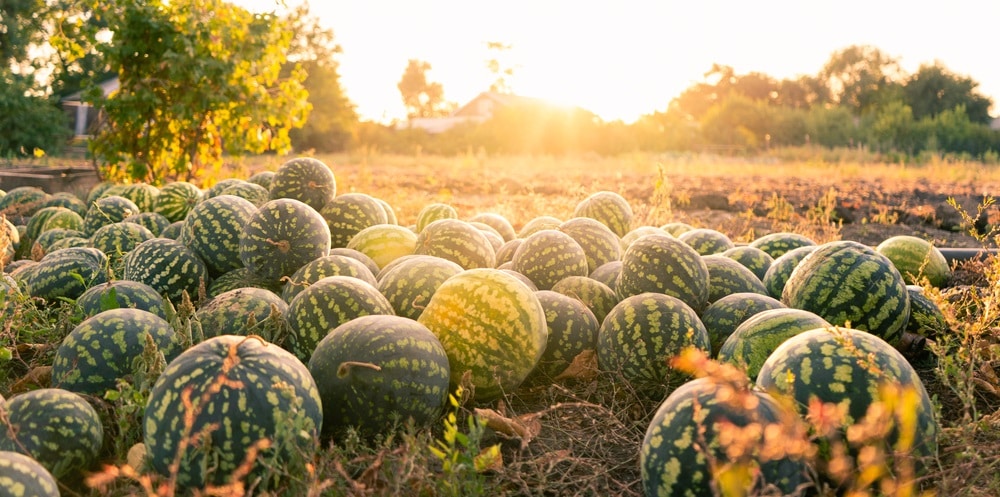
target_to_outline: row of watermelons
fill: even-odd
[[[847,423],[861,419],[885,382],[912,387],[919,397],[915,442],[904,448],[920,456],[935,451],[936,425],[927,395],[910,365],[897,350],[905,333],[928,335],[942,331],[944,317],[915,283],[946,284],[950,268],[937,249],[917,237],[896,237],[875,248],[844,240],[820,244],[794,233],[773,233],[739,247],[721,232],[681,224],[634,227],[630,204],[618,194],[600,191],[579,202],[571,219],[536,217],[517,230],[501,215],[483,212],[463,220],[449,204],[428,204],[409,227],[399,226],[392,206],[362,193],[336,194],[336,179],[327,164],[301,157],[245,180],[227,179],[204,191],[184,181],[162,186],[101,184],[84,199],[19,187],[0,198],[5,227],[0,300],[73,301],[87,317],[60,344],[53,359],[52,388],[15,396],[4,404],[6,429],[0,448],[30,454],[58,479],[87,467],[98,457],[102,430],[95,412],[78,394],[100,395],[133,373],[137,358],[153,348],[169,363],[151,390],[143,421],[146,466],[184,486],[227,483],[247,455],[261,449],[256,467],[304,464],[315,449],[314,436],[331,437],[350,425],[372,434],[401,418],[426,423],[440,415],[449,390],[462,381],[480,403],[492,401],[528,382],[552,381],[583,351],[595,350],[599,367],[656,396],[670,392],[654,418],[640,452],[646,493],[661,496],[683,488],[699,496],[712,492],[705,450],[711,450],[717,464],[727,456],[717,437],[723,424],[777,423],[782,409],[764,390],[791,395],[802,414],[815,400],[845,406]],[[759,401],[737,405],[718,398],[719,383],[675,372],[669,360],[691,346],[745,369],[758,388],[746,391]],[[761,464],[761,481],[790,494],[808,481],[802,461],[788,455]],[[186,349],[165,317],[185,293],[198,303],[195,319],[206,339]],[[209,451],[188,446],[198,436],[210,438]],[[306,436],[282,428],[296,425]]]

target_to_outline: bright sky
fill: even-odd
[[[670,100],[701,78],[713,63],[732,66],[738,75],[757,70],[779,79],[816,74],[835,51],[854,45],[871,45],[898,59],[909,74],[923,64],[937,60],[954,73],[967,76],[980,83],[979,91],[994,100],[993,116],[1000,114],[1000,67],[994,54],[1000,43],[1000,0],[953,0],[949,2],[921,0],[618,0],[613,2],[552,0],[312,0],[311,9],[333,32],[343,51],[340,57],[342,85],[364,119],[385,121],[406,116],[397,85],[410,58],[430,62],[429,80],[443,84],[445,99],[463,104],[488,87],[493,78],[485,66],[491,56],[486,41],[499,41],[513,46],[508,55],[516,66],[512,84],[514,93],[582,106],[607,120],[635,121],[641,115],[665,109]],[[275,0],[231,0],[252,10],[274,10]]]

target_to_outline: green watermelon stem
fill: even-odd
[[[356,367],[361,367],[377,371],[382,371],[381,367],[375,364],[365,362],[351,361],[344,361],[338,366],[337,373],[337,378],[345,378],[350,375],[352,369]]]

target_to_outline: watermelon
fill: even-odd
[[[362,262],[369,270],[372,275],[376,275],[381,271],[377,263],[369,256],[357,250],[346,248],[332,248],[329,255],[339,255],[348,257]]]
[[[633,217],[633,212],[630,205],[626,199],[617,193],[608,191],[600,191],[592,194],[578,203],[574,210],[574,217],[587,217],[592,218],[602,223],[618,236],[622,237],[630,230]]]
[[[140,212],[152,212],[156,205],[157,198],[160,192],[159,188],[145,183],[136,183],[125,185],[121,189],[119,195],[132,201],[138,207]]]
[[[634,242],[640,238],[647,235],[664,235],[668,233],[656,227],[650,226],[639,226],[628,232],[623,236],[622,236],[620,241],[622,254]]]
[[[288,311],[288,305],[275,293],[265,289],[252,287],[245,287],[227,291],[215,296],[196,311],[195,316],[199,322],[204,336],[209,337],[224,335],[259,336],[269,342],[279,344],[285,329],[285,316]]]
[[[647,292],[661,293],[679,298],[697,312],[703,309],[708,303],[711,287],[708,266],[702,257],[689,245],[669,235],[663,234],[645,235],[635,241],[623,254],[621,271],[616,289],[617,294],[623,298]]]
[[[416,218],[415,231],[418,234],[422,232],[425,227],[435,221],[445,219],[458,219],[458,214],[456,209],[449,204],[441,203],[431,203],[423,207],[418,213]]]
[[[710,286],[708,302],[713,302],[733,293],[755,293],[766,295],[767,291],[762,282],[747,268],[738,262],[717,253],[712,255],[706,255],[702,257],[708,269],[710,281]]]
[[[710,342],[707,332],[694,310],[680,299],[660,293],[644,293],[623,299],[611,310],[601,325],[598,334],[597,358],[601,370],[618,373],[628,382],[641,391],[658,391],[665,387],[670,387],[679,380],[687,379],[673,371],[669,360],[688,347],[694,347],[710,353]]]
[[[307,263],[329,254],[331,241],[329,228],[326,222],[316,210],[301,201],[289,198],[279,198],[268,202],[260,207],[249,217],[239,238],[239,255],[244,266],[263,279],[277,282],[284,277],[290,276]]]
[[[673,236],[677,237],[683,233],[689,231],[696,229],[695,227],[689,224],[682,222],[670,222],[658,227],[662,230]]]
[[[605,284],[589,277],[579,276],[570,276],[561,280],[552,287],[552,291],[562,294],[580,301],[594,314],[599,324],[603,321],[606,316],[619,301],[618,297],[612,289]]]
[[[820,246],[799,263],[789,277],[784,287],[781,300],[786,306],[807,310],[815,313],[834,325],[843,326],[850,324],[853,328],[868,331],[894,345],[899,345],[909,314],[909,297],[903,278],[889,260],[869,247],[853,241],[834,241]]]
[[[132,201],[120,196],[109,196],[98,199],[90,206],[84,219],[84,233],[88,236],[92,236],[100,227],[111,224],[123,221],[125,218],[140,213],[139,209]]]
[[[347,248],[360,252],[372,259],[379,268],[383,267],[390,262],[405,255],[413,254],[416,248],[417,234],[407,228],[392,224],[383,224],[365,228],[352,238]]]
[[[393,308],[383,295],[371,285],[359,279],[347,276],[330,276],[320,279],[303,290],[292,299],[288,307],[287,320],[289,324],[289,335],[286,341],[286,348],[302,360],[307,361],[320,341],[334,328],[357,317],[373,314],[394,315]]]
[[[56,481],[48,470],[31,457],[12,451],[0,451],[0,480],[0,495],[11,496],[60,497],[60,492]]]
[[[522,238],[515,238],[504,243],[500,248],[495,251],[496,259],[495,263],[498,268],[503,263],[511,262],[514,254],[519,246],[523,243],[524,239]]]
[[[83,394],[101,396],[108,390],[114,390],[119,379],[131,377],[133,370],[133,361],[142,354],[150,337],[167,362],[172,359],[180,352],[180,342],[170,324],[162,318],[144,310],[129,308],[119,308],[101,312],[81,322],[66,336],[56,351],[52,366],[52,384],[57,387]]]
[[[588,274],[600,266],[608,262],[620,260],[621,254],[621,245],[619,236],[606,226],[595,219],[582,217],[578,217],[566,221],[558,227],[558,231],[565,233],[575,240],[583,249],[587,259],[588,267]]]
[[[732,363],[743,369],[751,380],[755,380],[761,367],[770,354],[787,339],[805,331],[830,326],[828,322],[812,312],[789,308],[777,308],[756,313],[740,324],[720,347],[717,354],[719,361]]]
[[[171,223],[162,229],[158,237],[172,239],[176,240],[180,240],[183,231],[184,221],[179,221]]]
[[[203,201],[216,197],[222,194],[223,191],[230,187],[246,183],[249,183],[239,178],[224,178],[215,183],[203,192]]]
[[[456,263],[464,269],[485,268],[491,268],[495,266],[495,255],[493,247],[482,231],[476,228],[467,222],[456,219],[440,219],[427,224],[418,234],[414,251],[415,255],[429,255],[439,257]]]
[[[20,244],[20,234],[16,226],[4,217],[0,217],[0,266],[5,266],[14,260],[17,249]]]
[[[387,218],[387,224],[398,224],[397,216],[393,208],[389,203],[384,200],[380,198],[375,198],[383,208]]]
[[[49,207],[53,206],[66,208],[78,214],[81,218],[85,215],[89,205],[72,193],[68,192],[58,192],[45,199],[42,203],[42,207]]]
[[[240,239],[246,225],[257,210],[256,206],[246,199],[229,195],[219,195],[207,199],[194,206],[189,213],[182,228],[182,241],[205,263],[210,275],[217,276],[231,270],[243,267],[240,248]]]
[[[736,246],[727,235],[716,230],[705,228],[699,228],[686,231],[677,236],[678,239],[686,243],[696,250],[699,254],[704,255],[719,254]]]
[[[196,299],[202,285],[207,285],[208,275],[207,268],[194,252],[178,241],[164,238],[154,238],[141,243],[125,257],[122,279],[141,282],[146,284],[171,301],[178,302],[185,291],[192,299]]]
[[[189,212],[197,203],[201,201],[203,194],[202,190],[193,184],[182,181],[176,181],[167,184],[160,188],[160,191],[156,198],[153,211],[162,215],[168,219],[171,223],[184,220]]]
[[[105,225],[98,229],[90,238],[91,245],[108,256],[110,266],[115,274],[121,274],[121,265],[125,256],[141,243],[155,237],[150,231],[139,224],[123,221]]]
[[[548,335],[544,310],[535,293],[516,278],[498,269],[478,268],[459,273],[442,283],[417,320],[438,337],[446,351],[451,369],[451,384],[456,385],[468,374],[473,396],[477,401],[486,402],[497,399],[517,388],[536,366],[545,349]]]
[[[501,235],[496,230],[489,226],[482,223],[470,222],[470,225],[477,228],[486,238],[490,244],[494,255],[506,243]]]
[[[880,243],[875,250],[890,260],[908,284],[920,284],[924,277],[931,286],[940,288],[946,284],[951,277],[951,269],[942,252],[929,241],[915,236],[898,235],[889,238]]]
[[[269,190],[272,182],[276,172],[270,171],[260,171],[250,176],[247,180],[247,182],[258,185]]]
[[[102,252],[93,248],[76,247],[52,251],[40,260],[26,281],[28,292],[31,296],[51,301],[61,298],[76,299],[89,288],[107,281],[108,275],[108,259]]]
[[[813,245],[808,245],[793,249],[775,258],[765,275],[763,282],[768,293],[772,297],[780,299],[785,285],[789,277],[795,268],[804,258],[819,246]]]
[[[348,193],[333,198],[324,205],[320,212],[330,228],[332,247],[346,247],[352,238],[361,230],[374,225],[385,224],[389,221],[384,209],[376,198],[362,193]]]
[[[268,189],[260,185],[247,182],[239,182],[222,189],[219,195],[231,195],[246,199],[256,207],[258,207],[270,200],[270,193]]]
[[[503,239],[505,243],[517,238],[517,234],[509,220],[505,217],[497,213],[483,212],[475,215],[467,220],[470,222],[480,222],[494,228]]]
[[[32,457],[57,479],[71,479],[97,462],[104,436],[103,426],[95,409],[80,395],[63,389],[55,388],[43,388],[19,394],[7,400],[0,409],[0,451],[13,451]]]
[[[751,270],[758,279],[762,281],[774,259],[771,256],[759,248],[753,247],[746,245],[734,247],[723,252],[720,254],[738,262]]]
[[[590,278],[595,280],[604,284],[617,293],[617,287],[623,264],[622,261],[611,261],[600,266],[593,271],[589,276]]]
[[[122,221],[136,223],[148,229],[155,237],[160,236],[164,229],[171,224],[167,218],[161,214],[154,212],[141,212],[141,213],[127,217]]]
[[[589,273],[587,257],[582,247],[569,235],[560,231],[547,229],[538,231],[528,236],[515,252],[512,259],[514,270],[528,277],[541,290],[549,290],[561,279],[571,276],[587,276]]]
[[[207,289],[207,296],[210,298],[230,290],[249,287],[265,289],[277,293],[282,292],[284,285],[280,282],[275,282],[263,279],[251,272],[246,267],[242,267],[227,272],[213,279]]]
[[[548,336],[545,350],[538,363],[527,379],[528,383],[543,382],[550,382],[566,369],[579,354],[588,350],[596,350],[598,329],[601,325],[592,311],[580,300],[552,291],[542,290],[535,293],[545,313]]]
[[[417,320],[432,296],[445,280],[464,271],[457,263],[442,258],[424,255],[411,255],[399,258],[388,265],[379,275],[376,287],[386,298],[397,315]]]
[[[84,219],[76,212],[63,207],[48,207],[41,210],[50,209],[56,210],[51,215],[44,218],[40,227],[38,234],[51,229],[59,228],[80,231],[84,230]],[[37,239],[37,234],[31,238],[31,224],[39,214],[37,212],[28,223],[28,232],[30,239]]]
[[[382,434],[395,423],[410,420],[418,426],[436,421],[441,414],[449,391],[450,369],[447,355],[438,338],[422,324],[407,318],[385,315],[367,315],[347,322],[334,329],[319,342],[307,365],[315,381],[322,401],[324,415],[322,433],[329,437],[351,426],[368,436]]]
[[[764,361],[756,381],[758,387],[792,397],[797,411],[804,416],[818,403],[834,405],[845,411],[834,431],[820,438],[820,461],[828,461],[831,456],[828,448],[832,442],[845,443],[848,428],[861,422],[873,404],[880,401],[882,387],[895,387],[908,390],[910,394],[894,398],[896,403],[909,399],[912,403],[895,408],[905,410],[904,420],[893,415],[888,424],[881,424],[888,434],[868,443],[883,444],[890,470],[896,457],[913,456],[918,460],[933,457],[937,451],[937,436],[940,431],[935,415],[935,409],[917,373],[901,354],[884,340],[868,332],[853,329],[826,327],[803,332],[785,341]],[[848,453],[855,457],[858,452],[856,446]],[[901,425],[908,426],[907,433],[901,433]]]
[[[717,354],[719,349],[725,341],[741,323],[750,317],[765,310],[783,308],[787,307],[778,300],[772,297],[755,293],[733,293],[718,300],[709,305],[702,313],[700,317],[709,335],[713,353]]]
[[[0,197],[0,214],[5,216],[16,224],[20,224],[19,220],[29,218],[42,208],[44,203],[50,196],[38,187],[24,186],[11,189],[6,195]]]
[[[333,172],[328,165],[317,159],[308,157],[299,157],[287,161],[278,168],[271,180],[269,190],[271,199],[293,199],[304,203],[318,212],[322,209],[324,205],[336,196],[336,180]]]
[[[800,234],[788,232],[778,232],[762,236],[752,241],[749,246],[760,249],[775,259],[788,252],[795,249],[806,246],[813,246],[818,245],[812,239]]]
[[[546,230],[557,230],[563,221],[553,216],[543,215],[534,218],[525,223],[517,234],[518,238],[527,238],[531,235],[539,231]]]
[[[802,495],[803,490],[811,486],[808,467],[801,455],[784,455],[780,457],[765,455],[770,438],[765,435],[772,432],[783,433],[787,415],[783,406],[767,393],[750,390],[747,386],[706,377],[689,381],[675,390],[660,404],[648,426],[641,445],[640,464],[642,485],[646,496],[681,495],[691,497],[710,497],[718,495],[721,487],[719,472],[724,469],[746,469],[747,482],[729,481],[728,489],[735,485],[749,495]],[[736,433],[748,434],[737,442],[729,436],[734,429],[745,428]],[[739,475],[738,471],[729,471],[728,475]]]
[[[907,324],[906,332],[932,339],[948,334],[949,328],[948,322],[939,306],[924,293],[924,288],[916,285],[907,285],[910,301],[910,314]]]
[[[166,303],[161,295],[154,289],[144,283],[126,280],[113,280],[90,288],[80,295],[76,302],[83,312],[84,316],[90,317],[107,310],[121,308],[133,308],[143,310],[162,318],[166,319]]]
[[[281,468],[283,474],[302,475],[318,449],[315,439],[323,422],[322,405],[315,383],[304,364],[282,348],[255,337],[224,335],[208,339],[187,349],[170,362],[157,380],[150,394],[143,416],[143,437],[149,466],[157,473],[175,480],[181,488],[200,488],[207,484],[219,485],[262,478],[259,487],[268,488],[267,469]],[[246,468],[240,469],[259,441],[270,441],[269,448],[262,449]],[[195,446],[181,441],[197,435],[201,442]]]
[[[90,189],[85,199],[84,198],[85,203],[88,207],[94,203],[99,198],[104,197],[107,191],[113,188],[122,186],[110,181],[101,181]]]
[[[369,268],[362,262],[354,258],[343,255],[332,254],[317,259],[303,266],[292,275],[285,284],[281,293],[281,297],[286,303],[290,303],[294,297],[306,287],[325,277],[332,276],[348,276],[360,279],[373,286],[377,285],[376,278],[372,274]]]

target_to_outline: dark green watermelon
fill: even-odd
[[[623,253],[621,273],[615,289],[620,298],[624,298],[647,292],[661,293],[679,298],[697,312],[703,309],[708,303],[711,288],[709,271],[705,261],[697,251],[687,244],[669,235],[663,234],[654,234],[641,237],[631,244]]]
[[[249,287],[265,289],[275,293],[281,293],[285,285],[281,282],[276,282],[262,279],[245,267],[241,267],[227,272],[215,278],[213,278],[207,289],[207,296],[211,298],[228,291],[236,289]]]
[[[330,229],[332,247],[346,247],[352,238],[361,230],[374,225],[387,223],[388,219],[384,209],[377,199],[362,193],[347,193],[333,198],[327,202],[319,212],[326,221]]]
[[[285,316],[288,311],[288,304],[273,292],[261,288],[245,287],[227,291],[215,296],[196,311],[195,316],[199,322],[205,338],[223,335],[239,335],[243,336],[256,335],[269,342],[279,344],[285,331]]]
[[[344,255],[332,254],[314,260],[299,268],[286,282],[281,293],[281,297],[286,303],[290,303],[297,294],[310,285],[325,277],[332,276],[348,276],[360,279],[373,286],[377,285],[376,279],[369,268],[358,259]]]
[[[772,352],[786,340],[800,333],[814,329],[832,326],[826,320],[811,312],[799,309],[787,308],[778,308],[760,312],[750,317],[740,324],[721,346],[717,354],[719,361],[732,363],[742,368],[751,380],[755,380],[762,365]]]
[[[316,210],[301,201],[289,198],[279,198],[268,202],[258,208],[248,220],[239,239],[239,253],[243,265],[262,278],[276,282],[282,278],[293,275],[299,268],[312,261],[329,254],[331,244],[329,227],[326,222]]]
[[[517,234],[509,220],[505,217],[497,213],[486,212],[476,214],[476,215],[468,219],[469,222],[480,222],[492,227],[499,233],[506,243],[518,237]]]
[[[801,234],[788,232],[778,232],[762,236],[752,241],[749,246],[759,249],[769,254],[772,258],[776,259],[788,252],[795,249],[806,246],[813,246],[818,245],[813,240]]]
[[[88,236],[92,236],[97,230],[103,226],[123,221],[127,217],[140,213],[139,208],[130,200],[116,195],[101,198],[97,200],[90,206],[84,219],[84,233]]]
[[[590,273],[589,277],[604,284],[617,293],[618,282],[623,265],[622,261],[612,261],[604,264]]]
[[[124,257],[142,242],[155,237],[147,228],[135,223],[122,221],[105,225],[98,229],[90,238],[91,245],[108,256],[110,266],[114,274],[121,275]]]
[[[153,288],[167,299],[178,302],[185,291],[194,300],[199,294],[199,288],[203,285],[207,285],[208,277],[207,269],[199,257],[185,245],[177,241],[164,238],[154,238],[141,243],[125,257],[123,279],[142,282]]]
[[[717,354],[719,349],[725,341],[740,324],[750,317],[760,312],[771,309],[785,308],[786,306],[776,299],[772,297],[755,293],[735,293],[726,296],[710,304],[702,313],[700,317],[709,335],[713,353]]]
[[[804,258],[818,247],[817,245],[808,245],[793,249],[776,258],[772,263],[765,275],[763,282],[769,295],[780,300],[785,285],[792,272],[795,268]]]
[[[569,235],[560,231],[552,229],[545,229],[536,232],[528,236],[515,252],[512,259],[513,269],[531,279],[539,290],[549,290],[560,280],[569,276],[587,276],[589,273],[587,257],[582,247]]]
[[[495,266],[495,253],[492,245],[482,232],[467,222],[456,219],[440,219],[427,224],[418,234],[415,247],[414,254],[436,256],[456,263],[464,269],[485,268],[491,268]]]
[[[412,255],[402,257],[389,264],[379,275],[376,287],[386,298],[397,315],[417,320],[439,286],[447,279],[463,271],[462,267],[452,261],[428,255]]]
[[[756,277],[762,281],[773,260],[771,256],[762,250],[757,248],[746,245],[734,247],[723,252],[720,254],[738,262],[752,271]]]
[[[594,219],[586,217],[579,217],[567,220],[559,226],[558,230],[567,234],[579,244],[586,254],[588,265],[588,274],[600,266],[608,262],[620,260],[621,256],[621,244],[620,237],[604,224]]]
[[[167,218],[161,214],[154,212],[141,212],[141,213],[128,217],[123,220],[125,222],[132,222],[140,225],[146,228],[156,237],[160,236],[163,231],[171,224]]]
[[[325,204],[336,196],[336,180],[333,172],[328,165],[317,159],[309,157],[300,157],[286,161],[276,170],[269,187],[270,199],[292,199],[305,203],[318,212],[322,210]]]
[[[600,327],[599,321],[582,301],[554,291],[541,290],[535,293],[545,312],[548,334],[545,351],[526,381],[530,383],[549,383],[567,368],[578,355],[587,350],[596,351],[598,331]]]
[[[543,215],[534,218],[525,223],[517,233],[518,238],[526,239],[536,232],[544,230],[557,230],[563,221],[560,219],[553,216]]]
[[[230,195],[219,195],[204,200],[193,207],[187,216],[182,229],[182,240],[206,265],[210,275],[217,276],[231,270],[243,267],[240,250],[240,239],[246,225],[257,210],[256,206],[246,199]]]
[[[631,206],[625,198],[615,192],[605,191],[600,191],[592,194],[577,204],[574,211],[574,217],[586,217],[595,219],[606,226],[619,237],[624,236],[631,228],[633,213]]]
[[[571,276],[561,280],[553,286],[551,290],[556,292],[581,301],[595,316],[599,324],[603,321],[606,316],[619,301],[617,294],[608,286],[590,277],[578,276]]]
[[[0,451],[0,495],[9,496],[54,497],[60,497],[60,492],[56,481],[48,470],[31,457],[12,451]]]
[[[426,226],[435,221],[445,219],[458,219],[458,214],[456,209],[449,204],[437,202],[425,205],[417,214],[414,231],[418,234],[423,231]]]
[[[160,192],[156,199],[153,211],[162,215],[168,219],[171,223],[184,220],[189,212],[196,204],[202,200],[203,194],[202,190],[195,185],[188,182],[180,181],[176,181],[167,184],[160,188]]]
[[[94,248],[76,247],[57,250],[46,255],[33,270],[26,282],[28,291],[31,296],[51,301],[61,298],[76,299],[90,287],[104,283],[108,278],[108,258],[100,251]]]
[[[155,289],[141,282],[126,280],[113,280],[90,288],[80,295],[76,302],[87,318],[107,310],[119,308],[134,308],[147,311],[166,320],[166,304],[162,296]]]
[[[703,256],[703,260],[708,268],[710,280],[709,303],[714,302],[728,295],[735,293],[756,293],[764,295],[768,292],[762,283],[755,274],[743,265],[734,260],[717,253]]]
[[[701,255],[719,254],[736,246],[733,241],[725,234],[716,230],[705,228],[699,228],[686,231],[676,237],[691,246]]]

